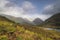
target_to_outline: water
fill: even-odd
[[[60,29],[52,29],[59,32],[60,32]]]
[[[46,30],[55,30],[59,32],[60,32],[60,29],[56,29],[50,28],[43,28]]]

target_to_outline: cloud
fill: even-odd
[[[35,7],[33,6],[31,2],[27,1],[22,2],[21,6],[17,6],[17,5],[12,3],[8,0],[0,0],[1,4],[0,2],[0,7],[1,11],[0,9],[1,12],[0,13],[6,14],[7,15],[11,15],[17,17],[21,17],[22,15],[26,15],[32,13],[33,12]]]
[[[5,5],[9,2],[6,0],[0,0],[0,13],[2,13],[4,11],[5,7]]]
[[[48,5],[44,7],[44,10],[49,10],[53,9],[53,5]]]
[[[8,0],[0,0],[0,14],[4,14],[13,16],[17,17],[21,17],[29,19],[31,21],[38,17],[44,20],[48,18],[49,17],[51,16],[47,15],[39,14],[37,11],[36,6],[34,6],[31,2],[27,1],[22,2],[20,6],[19,6],[16,4],[15,4],[12,2]],[[51,11],[51,5],[49,5],[45,7],[44,10],[49,10],[50,9]],[[47,18],[47,16],[48,16],[48,17]]]
[[[34,6],[31,2],[27,1],[25,1],[21,4],[23,5],[21,6],[25,12],[24,11],[24,15],[27,14],[34,14],[38,11],[36,11],[36,6]]]
[[[52,14],[60,13],[60,1],[58,2],[58,1],[53,4],[48,5],[44,7],[44,9],[42,13],[45,14],[54,15]]]
[[[23,1],[22,7],[26,10],[34,9],[35,8],[33,4],[31,2],[27,1],[25,1],[24,3]]]
[[[24,12],[22,8],[20,7],[10,7],[6,9],[4,13],[5,14],[17,17],[20,17],[23,13]]]
[[[30,15],[33,15],[34,14],[35,16],[36,11],[36,7],[30,2],[29,1],[25,1],[21,3],[21,6],[17,6],[17,5],[13,3],[8,0],[0,0],[0,14],[4,14],[13,16],[17,17],[21,17],[29,19],[34,19],[36,17],[34,16],[34,17]]]
[[[8,2],[7,0],[0,0],[0,8],[5,6]]]

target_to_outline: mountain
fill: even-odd
[[[21,24],[25,24],[34,25],[34,23],[25,18],[19,17],[9,16],[11,15],[0,14],[3,16],[4,16],[10,20],[11,20],[17,23]]]
[[[40,18],[36,18],[33,22],[37,25],[39,25],[43,22]]]
[[[48,26],[50,25],[51,27],[54,26],[56,28],[60,28],[60,13],[56,13],[58,14],[55,14],[49,18],[43,23]]]
[[[0,16],[0,21],[4,21],[2,22],[6,21],[10,22],[15,23],[14,21],[10,20],[7,18],[1,15]]]

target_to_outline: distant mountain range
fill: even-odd
[[[11,15],[0,14],[0,15],[5,17],[8,18],[8,19],[20,24],[25,24],[29,25],[27,24],[32,25],[40,25],[43,21],[39,18],[34,19],[36,20],[30,21],[28,19],[19,17],[9,16]]]
[[[16,17],[8,15],[1,14],[1,16],[3,16],[7,18],[8,18],[8,19],[20,24],[28,24],[26,25],[30,24],[28,25],[33,25],[35,24],[27,19],[22,18],[20,17]]]
[[[1,20],[5,20],[10,19],[8,21],[12,20],[10,21],[15,22],[20,24],[33,25],[42,25],[43,27],[47,27],[56,28],[60,28],[60,13],[56,13],[58,14],[55,14],[49,18],[47,20],[43,21],[39,18],[34,19],[36,20],[30,21],[29,20],[25,18],[26,19],[19,17],[15,17],[7,15],[1,14],[0,19]]]

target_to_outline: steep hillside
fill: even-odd
[[[60,32],[59,32],[52,30],[46,30],[43,28],[35,26],[23,25],[18,24],[13,22],[5,17],[1,16],[0,17],[0,40],[60,40]]]
[[[48,26],[46,27],[49,27],[49,25],[53,28],[60,28],[60,13],[58,13],[49,18],[43,23]]]
[[[15,23],[14,21],[10,20],[9,19],[5,17],[0,15],[0,21],[5,21]]]

